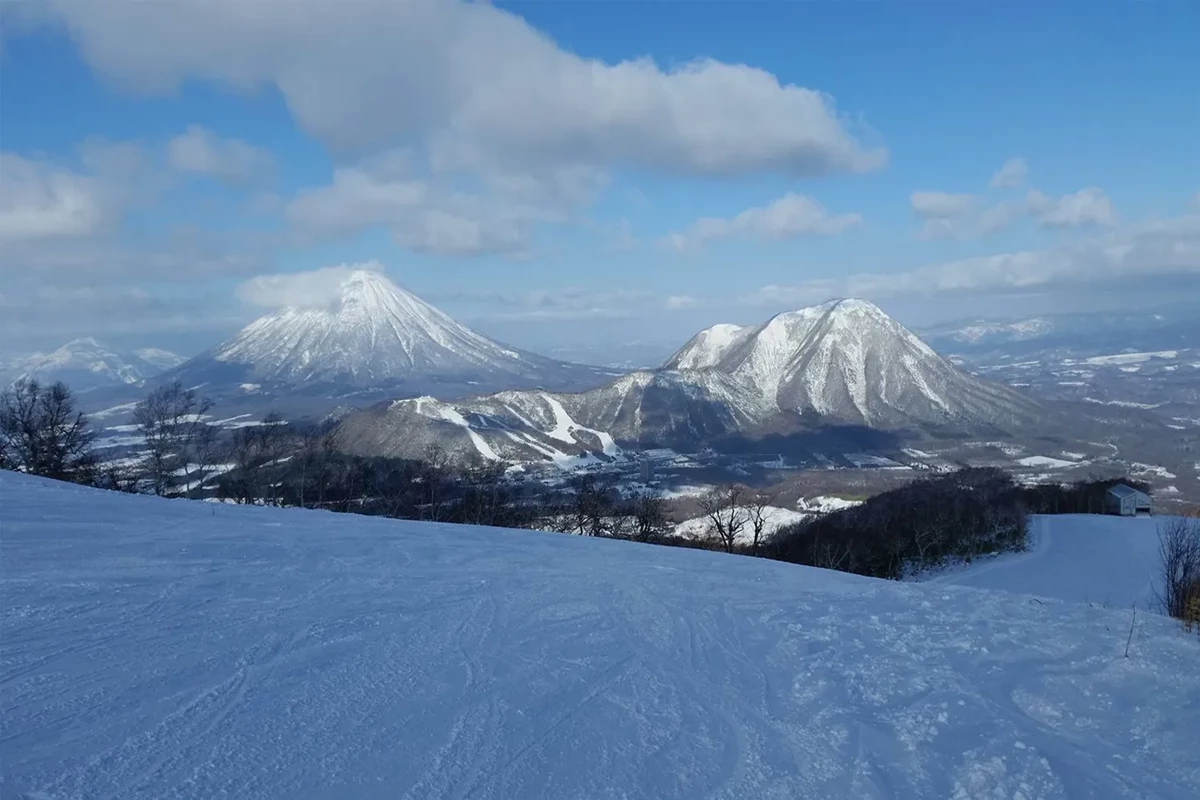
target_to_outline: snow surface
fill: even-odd
[[[801,498],[797,504],[802,511],[813,513],[830,513],[860,505],[862,501],[854,500],[849,500],[834,496],[821,495],[810,498]]]
[[[763,509],[764,526],[759,543],[765,542],[781,528],[809,518],[813,514],[803,513],[782,507],[768,506]],[[677,524],[672,532],[674,536],[691,539],[708,537],[710,529],[710,521],[707,516],[699,516]],[[739,545],[750,545],[753,541],[753,526],[748,522],[735,538],[735,543]]]
[[[0,771],[4,797],[197,798],[934,798],[1200,797],[1200,683],[1194,670],[1200,641],[1163,616],[1140,616],[1129,658],[1123,657],[1129,612],[965,587],[877,581],[750,558],[552,534],[445,526],[314,512],[231,506],[118,495],[0,472],[3,652],[0,703]]]
[[[1078,466],[1078,462],[1038,455],[1019,458],[1017,463],[1023,466],[1030,467],[1042,467],[1054,469],[1064,468]]]
[[[933,582],[1007,591],[1128,610],[1135,605],[1142,611],[1160,612],[1158,597],[1161,590],[1158,526],[1162,518],[1126,518],[1102,515],[1051,515],[1032,517],[1030,549],[1026,553],[1008,554],[981,561],[961,570],[953,570],[932,578]]]

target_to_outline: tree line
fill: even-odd
[[[479,460],[461,466],[439,445],[426,446],[420,459],[377,458],[344,453],[339,445],[336,423],[290,423],[276,413],[224,430],[209,419],[214,402],[177,382],[155,388],[132,409],[130,431],[138,438],[135,457],[105,460],[97,457],[97,436],[70,389],[60,382],[44,385],[35,380],[20,380],[0,394],[0,468],[121,491],[246,504],[288,506],[443,522],[539,529],[650,542],[662,540],[670,530],[664,499],[655,491],[622,492],[615,479],[583,474],[554,487],[512,476],[502,463]]]

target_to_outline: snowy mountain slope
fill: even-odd
[[[683,372],[636,372],[622,377],[605,386],[582,393],[550,393],[534,391],[513,391],[448,403],[434,403],[431,397],[397,401],[353,414],[340,423],[340,444],[348,451],[368,455],[418,457],[427,444],[436,443],[459,457],[495,457],[508,462],[550,461],[562,466],[575,466],[583,462],[627,457],[624,448],[650,444],[689,447],[760,425],[769,419],[770,410],[746,387],[720,374],[704,374],[702,382]]]
[[[780,410],[797,413],[812,412],[822,417],[876,427],[930,426],[966,422],[973,426],[992,425],[1003,428],[1031,419],[1037,406],[1015,391],[981,381],[963,372],[874,305],[860,299],[845,299],[778,315],[754,330],[713,328],[695,338],[666,363],[669,367],[694,363],[731,376],[775,401]]]
[[[9,363],[3,370],[5,385],[25,377],[46,382],[63,381],[78,392],[103,388],[144,385],[145,381],[184,361],[182,357],[164,350],[147,349],[121,353],[89,337],[72,340],[49,354],[35,353]]]
[[[133,351],[134,355],[160,372],[176,367],[187,361],[187,358],[166,350],[155,348],[144,348]]]
[[[1125,518],[1097,515],[1034,516],[1031,528],[1032,547],[1028,552],[1002,555],[994,559],[984,560],[962,569],[949,570],[930,579],[934,583],[1007,591],[1128,610],[1135,605],[1141,611],[1158,612],[1161,584],[1158,527],[1163,518]]]
[[[754,559],[532,532],[452,527],[317,512],[224,506],[98,492],[0,472],[3,653],[0,765],[5,797],[424,798],[768,798],[1085,797],[1189,799],[1200,794],[1200,684],[1192,674],[1200,643],[1163,617],[1142,616],[1129,658],[1123,658],[1127,612],[974,589],[884,582]]]
[[[664,369],[678,370],[702,369],[715,367],[728,352],[739,343],[755,333],[753,327],[728,324],[717,324],[701,331],[692,338],[663,365]]]
[[[613,372],[556,361],[502,345],[459,323],[373,270],[351,272],[326,308],[287,308],[255,320],[231,339],[171,373],[189,385],[208,384],[209,391],[235,390],[242,384],[258,385],[265,394],[303,390],[341,396],[371,390],[378,394],[431,394],[451,396],[500,388],[578,388],[597,384]]]
[[[1038,404],[1011,389],[979,380],[956,368],[871,303],[847,299],[779,315],[759,327],[716,326],[696,336],[658,371],[635,372],[583,393],[553,395],[579,431],[598,431],[625,446],[663,446],[693,449],[725,439],[743,440],[772,433],[792,433],[803,427],[854,426],[884,430],[913,429],[976,435],[1039,426],[1046,416]],[[529,439],[543,439],[556,425],[545,411],[546,394],[535,392],[469,398],[454,404],[453,410],[467,425],[444,425],[443,415],[421,415],[413,403],[376,408],[347,420],[342,426],[348,449],[365,454],[417,456],[424,445],[434,441],[458,453],[475,454],[482,439],[501,460],[513,461],[559,460]],[[555,448],[571,457],[596,452],[594,436],[559,438]]]

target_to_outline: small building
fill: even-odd
[[[1105,492],[1105,513],[1124,516],[1149,515],[1151,511],[1151,499],[1148,494],[1125,484],[1119,483],[1111,487]]]

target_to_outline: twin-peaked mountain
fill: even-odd
[[[1037,420],[1038,405],[1016,391],[977,379],[958,369],[869,302],[849,298],[778,315],[758,326],[717,325],[698,334],[657,370],[630,373],[598,388],[579,393],[511,391],[450,403],[427,397],[395,401],[351,416],[341,426],[344,444],[357,452],[405,456],[417,456],[427,444],[436,443],[459,455],[510,461],[550,460],[565,464],[615,455],[622,447],[664,446],[688,451],[716,444],[743,450],[757,441],[779,442],[804,431],[833,430],[919,431],[949,435],[1000,433],[1022,428]]]
[[[268,397],[285,402],[301,397],[310,399],[309,407],[319,407],[321,400],[332,400],[352,405],[388,397],[427,394],[445,398],[513,388],[578,389],[594,386],[614,376],[612,371],[558,361],[500,344],[462,324],[372,270],[352,271],[327,306],[319,308],[286,308],[256,320],[233,337],[163,377],[181,380],[227,402],[241,395],[260,403]]]

